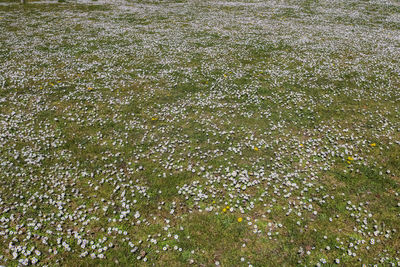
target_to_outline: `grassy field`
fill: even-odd
[[[0,265],[77,266],[112,265],[131,266],[316,266],[323,265],[356,266],[364,265],[400,266],[400,3],[395,0],[284,0],[278,1],[168,0],[162,1],[137,0],[125,2],[89,1],[85,3],[32,3],[25,5],[6,3],[0,4]]]

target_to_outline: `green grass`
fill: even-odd
[[[0,263],[9,266],[21,265],[20,259],[39,259],[37,265],[100,266],[128,265],[139,266],[214,266],[308,266],[320,263],[349,266],[364,264],[398,264],[400,259],[399,226],[400,165],[399,68],[397,6],[393,3],[381,4],[362,1],[319,1],[268,2],[131,1],[120,3],[37,3],[0,5],[0,83]],[[71,247],[71,251],[56,242],[60,236]],[[22,254],[33,247],[41,254]],[[82,248],[82,240],[89,243]]]

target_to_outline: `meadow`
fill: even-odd
[[[165,0],[103,1],[34,2],[23,5],[9,1],[0,2],[0,264],[8,266],[34,265],[41,266],[332,266],[400,266],[400,3],[395,0]]]

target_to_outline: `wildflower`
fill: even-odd
[[[226,212],[227,209],[225,208],[221,211]]]
[[[92,87],[88,87],[89,92],[90,91],[94,89]]]
[[[355,159],[353,157],[349,156],[348,156],[347,160],[349,161],[353,161]]]
[[[225,73],[224,75],[225,79],[227,76]]]
[[[303,144],[300,144],[300,147],[303,147]]]
[[[154,117],[150,120],[155,121],[159,119],[155,117]]]
[[[254,150],[257,151],[260,149],[258,147],[254,147]]]
[[[243,221],[243,218],[241,217],[240,216],[237,220],[239,223]]]
[[[35,257],[34,256],[31,260],[32,264],[35,265],[38,261],[39,260]]]
[[[376,145],[376,143],[374,143],[370,144],[371,147],[375,147]]]

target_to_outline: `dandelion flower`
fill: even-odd
[[[371,147],[375,147],[376,145],[376,143],[374,143],[370,144]]]
[[[241,217],[240,216],[237,220],[239,223],[243,221],[243,218]]]
[[[257,151],[260,149],[258,147],[254,147],[254,150]]]

